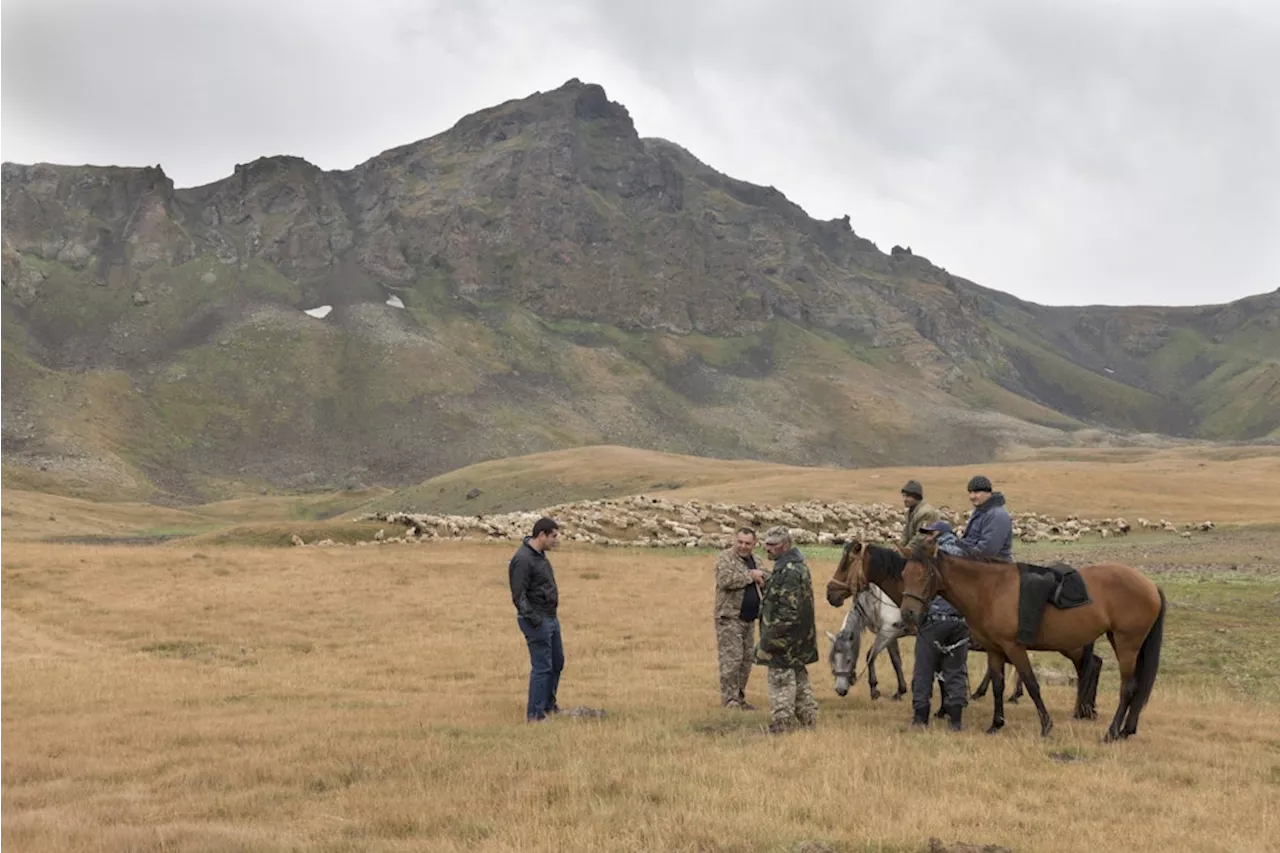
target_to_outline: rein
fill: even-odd
[[[864,606],[863,596],[860,594],[854,599],[854,609],[861,619],[863,626],[869,627],[879,620],[874,620],[866,610]]]
[[[918,595],[904,589],[902,594],[904,598],[910,598],[919,602],[922,616],[927,609],[930,601],[937,595],[940,585],[940,570],[937,564],[938,558],[936,554],[919,560],[925,567],[927,572],[926,582],[923,591],[923,595]]]

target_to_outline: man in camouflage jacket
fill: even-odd
[[[766,574],[757,566],[754,553],[756,538],[754,530],[744,527],[736,532],[734,545],[718,554],[715,565],[716,588],[714,613],[722,707],[755,710],[746,700],[745,691],[754,659],[755,623],[759,615],[760,593]]]
[[[920,545],[926,541],[926,533],[922,531],[925,526],[937,521],[940,517],[939,512],[923,500],[923,488],[919,481],[910,480],[901,489],[902,500],[907,511],[902,532],[898,541],[898,550],[905,555],[909,555]]]
[[[768,531],[765,540],[765,551],[776,564],[765,588],[760,611],[760,638],[755,655],[757,663],[768,667],[767,681],[770,706],[770,733],[784,732],[798,725],[809,728],[816,725],[818,706],[811,687],[807,665],[818,661],[814,600],[810,571],[801,553],[793,545],[790,531],[784,527],[774,527]]]

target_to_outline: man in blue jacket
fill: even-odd
[[[1005,506],[1005,498],[1002,492],[993,492],[992,482],[985,476],[979,475],[971,478],[967,487],[970,501],[974,508],[963,535],[959,540],[967,556],[978,557],[998,557],[1004,560],[1012,561],[1013,526],[1011,517]]]

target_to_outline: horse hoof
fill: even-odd
[[[1053,728],[1053,724],[1051,723],[1046,725],[1042,725],[1041,736],[1043,738],[1047,738],[1049,735]]]
[[[984,691],[977,691],[972,693],[970,697],[971,700],[977,700],[982,698],[986,695]]]
[[[874,700],[880,699],[881,695],[880,691],[876,690],[872,690],[870,693],[870,699]]]
[[[1006,701],[1007,704],[1018,704],[1020,697],[1009,697]]]
[[[986,734],[991,735],[996,734],[1002,730],[1004,724],[1000,723],[998,724],[993,724],[986,730]]]
[[[900,701],[905,694],[900,692],[901,693],[896,693],[891,697],[890,697],[892,701]]]

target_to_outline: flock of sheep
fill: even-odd
[[[775,505],[671,500],[660,496],[638,495],[616,499],[588,500],[554,506],[536,511],[481,515],[456,515],[402,512],[377,512],[358,517],[357,521],[377,520],[404,530],[390,536],[384,527],[370,540],[357,541],[356,545],[423,543],[437,540],[518,542],[528,533],[538,516],[554,517],[562,527],[562,539],[606,546],[713,548],[728,548],[738,527],[765,528],[780,524],[789,527],[797,544],[839,545],[853,538],[862,541],[894,541],[902,534],[904,508],[882,503],[864,504],[842,501],[804,501]],[[1014,533],[1022,542],[1073,542],[1089,536],[1106,537],[1127,535],[1132,528],[1124,518],[1086,519],[1072,516],[1062,519],[1032,512],[1014,512]],[[1138,528],[1164,530],[1189,538],[1194,530],[1212,530],[1213,522],[1185,525],[1182,531],[1170,521],[1138,519]],[[941,507],[941,516],[956,525],[962,525],[969,512]],[[294,533],[293,545],[335,546],[331,538],[308,544]]]

